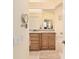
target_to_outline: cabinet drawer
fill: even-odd
[[[39,42],[40,38],[38,37],[30,37],[30,40],[38,40]]]
[[[40,47],[39,44],[33,44],[29,47],[34,48],[39,48]]]
[[[30,33],[30,36],[35,37],[39,37],[40,34],[38,33]]]
[[[40,44],[40,41],[36,40],[32,40],[31,39],[30,44]]]
[[[46,37],[47,36],[53,36],[51,37],[55,36],[55,33],[44,33],[41,35]]]
[[[36,51],[40,50],[40,48],[32,47],[30,47],[30,51]]]
[[[40,50],[40,45],[38,44],[33,44],[30,46],[30,50]]]

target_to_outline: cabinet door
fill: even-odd
[[[48,35],[46,33],[42,33],[41,45],[41,49],[46,49],[44,50],[48,49]]]
[[[49,45],[49,49],[51,49],[55,50],[55,33],[52,33],[49,37],[48,35],[48,40],[49,44],[47,45]]]
[[[45,49],[49,50],[50,49],[54,50],[55,48],[55,33],[42,33],[41,45],[41,49]]]
[[[30,33],[30,50],[40,50],[40,34],[38,33]]]

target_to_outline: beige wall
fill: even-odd
[[[28,37],[28,29],[26,29],[22,27],[21,26],[21,14],[23,13],[27,13],[28,9],[27,11],[28,7],[27,9],[28,5],[28,0],[14,0],[14,13],[13,11],[14,15],[14,20],[13,21],[14,25],[13,23],[14,27],[13,25],[14,29],[14,32],[13,30],[14,36],[14,40],[13,53],[13,59],[28,59],[29,51],[29,47],[28,49],[29,45],[29,44],[28,40],[29,42]]]
[[[55,25],[55,29],[57,34],[57,38],[62,38],[64,41],[64,11],[63,4],[61,4],[54,12],[54,17],[55,21],[54,19]],[[62,36],[61,34],[62,32]]]

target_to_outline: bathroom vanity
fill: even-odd
[[[30,49],[29,47],[30,51],[46,50],[55,50],[55,38],[56,34],[54,30],[55,29],[54,26],[53,15],[52,10],[48,9],[41,9],[42,12],[37,13],[33,12],[30,12],[29,15],[29,37],[30,47],[29,45]],[[33,10],[33,9],[32,8],[32,10]],[[34,8],[34,10],[35,10],[35,9]]]
[[[39,30],[35,31],[30,31],[29,36],[29,38],[30,42],[29,40],[30,44],[30,49],[29,47],[30,51],[46,50],[55,50],[55,46],[56,48],[55,43],[55,39],[56,33],[54,31],[50,30]]]

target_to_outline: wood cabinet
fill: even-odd
[[[49,49],[54,50],[55,50],[55,33],[30,33],[30,50],[51,50]]]
[[[30,50],[40,50],[40,34],[38,33],[30,33]]]
[[[55,33],[42,33],[42,37],[41,44],[41,49],[47,49],[45,50],[49,49],[53,49],[54,51],[55,47]]]

